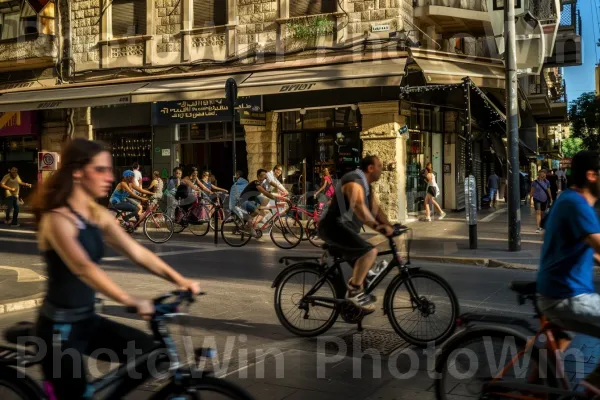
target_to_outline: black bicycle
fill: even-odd
[[[392,280],[385,293],[383,301],[383,311],[395,331],[405,340],[413,345],[424,346],[431,342],[441,343],[452,334],[456,327],[456,320],[459,313],[459,305],[458,300],[451,286],[439,275],[410,265],[410,240],[408,240],[406,261],[399,252],[394,239],[408,232],[408,228],[397,225],[389,241],[390,250],[379,254],[381,256],[392,255],[392,259],[387,266],[365,282],[365,292],[370,295],[393,269],[398,269],[398,274]],[[333,326],[340,314],[346,323],[358,324],[358,329],[362,331],[362,321],[366,313],[346,300],[347,280],[344,276],[341,265],[344,261],[339,249],[323,246],[326,252],[322,258],[292,257],[284,257],[279,261],[289,265],[276,278],[271,286],[275,288],[274,301],[275,311],[280,322],[287,330],[299,336],[310,337],[321,335]],[[333,263],[329,266],[326,260],[327,251],[333,258]]]
[[[190,305],[194,301],[194,297],[189,291],[176,291],[159,297],[154,300],[156,311],[149,323],[158,347],[150,352],[139,356],[133,361],[134,366],[152,360],[156,359],[160,376],[143,376],[134,382],[139,386],[148,380],[159,379],[165,383],[160,390],[152,395],[151,399],[197,399],[219,395],[226,399],[252,400],[251,396],[244,390],[225,380],[214,377],[211,371],[202,370],[180,359],[176,346],[169,333],[167,322],[176,315],[181,315],[181,309]],[[35,365],[39,359],[34,352],[23,348],[0,347],[0,399],[49,400],[51,399],[34,380],[23,371],[18,369]],[[128,384],[129,370],[133,365],[123,365],[115,372],[111,372],[89,383],[92,393],[91,397],[103,391],[103,398],[122,398],[136,388]],[[21,337],[34,336],[32,323],[19,323],[5,332],[5,338],[16,345]],[[203,348],[195,348],[194,353],[195,364],[204,359],[213,357],[216,353],[213,349]],[[135,308],[128,307],[127,312],[136,313]],[[170,299],[175,299],[170,302],[165,302]]]

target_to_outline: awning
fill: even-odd
[[[148,84],[146,83],[129,83],[125,84],[121,84],[97,86],[63,88],[6,93],[0,96],[0,112],[54,109],[99,106],[119,104],[126,104],[131,102],[131,94],[136,90]]]
[[[246,74],[230,75],[210,76],[198,78],[176,79],[167,79],[156,81],[152,81],[135,91],[132,95],[131,103],[148,103],[160,101],[182,101],[195,100],[218,99],[225,98],[225,86],[227,79],[231,78],[235,79],[238,84],[248,78],[252,74],[248,73]]]
[[[501,137],[493,133],[492,132],[489,136],[491,142],[491,146],[492,146],[497,156],[502,159],[507,160],[507,150],[505,145]]]
[[[477,86],[485,88],[505,88],[505,70],[502,64],[459,59],[455,58],[451,59],[435,58],[431,57],[425,58],[415,56],[413,65],[409,65],[409,69],[415,70],[415,65],[423,72],[427,84],[452,84],[461,83],[464,78],[469,77]]]
[[[334,64],[294,69],[284,69],[272,71],[256,72],[239,85],[239,96],[245,96],[293,93],[343,88],[387,86],[400,87],[402,78],[405,74],[406,58],[397,58],[385,60],[369,61],[341,64]]]

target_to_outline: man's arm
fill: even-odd
[[[6,183],[8,180],[8,176],[5,176],[0,183],[0,187],[6,190],[13,191],[15,191],[15,189],[7,186]]]
[[[31,188],[32,186],[31,184],[23,182],[20,177],[21,176],[17,176],[17,181],[19,184],[20,185]]]
[[[275,195],[266,190],[265,188],[260,185],[258,185],[257,188],[258,191],[265,196],[273,200],[280,198],[280,196]]]
[[[274,174],[272,170],[267,173],[267,176],[269,184],[275,186],[278,190],[287,194],[288,192],[282,184],[276,179]]]
[[[377,200],[375,194],[371,193],[369,201],[370,201],[370,209],[375,218],[378,223],[388,225],[392,225],[387,216],[381,208]]]
[[[366,225],[373,229],[377,229],[378,225],[377,219],[375,217],[364,202],[364,189],[360,184],[353,182],[343,184],[342,191],[349,200],[349,204],[351,209],[356,215],[358,219]]]

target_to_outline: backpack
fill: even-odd
[[[175,195],[175,198],[178,200],[182,200],[187,198],[189,194],[189,188],[185,183],[181,183],[177,188]]]
[[[335,188],[333,184],[332,183],[328,183],[328,185],[325,190],[325,196],[329,199],[333,198],[333,197],[335,193]]]

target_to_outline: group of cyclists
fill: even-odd
[[[48,283],[47,292],[37,320],[37,335],[46,343],[49,350],[42,365],[48,391],[60,399],[84,398],[86,388],[86,374],[76,376],[70,372],[81,366],[74,365],[74,357],[61,357],[60,364],[62,373],[59,378],[53,372],[53,352],[71,350],[83,355],[101,347],[114,349],[118,355],[133,339],[138,347],[153,346],[151,337],[143,332],[97,315],[94,310],[96,292],[122,304],[136,307],[140,316],[147,319],[155,312],[151,301],[128,294],[106,274],[99,265],[104,254],[105,242],[127,256],[137,264],[181,289],[199,293],[200,283],[182,276],[157,256],[120,229],[113,216],[95,202],[110,192],[114,180],[111,154],[100,143],[76,138],[64,149],[60,169],[38,189],[33,206],[38,228],[38,243],[47,263]],[[596,152],[582,151],[572,158],[572,187],[562,191],[548,217],[537,283],[540,308],[551,321],[565,329],[600,337],[600,295],[595,293],[593,278],[594,259],[600,259],[600,225],[593,206],[600,196],[600,156]],[[319,223],[319,236],[332,248],[336,248],[354,268],[347,285],[346,300],[368,313],[374,311],[376,298],[364,293],[364,281],[378,254],[377,250],[358,233],[364,224],[383,235],[390,236],[394,230],[390,221],[377,202],[372,186],[382,175],[382,162],[372,155],[362,159],[358,169],[344,175],[333,191],[328,210]],[[256,179],[246,184],[242,172],[236,172],[235,201],[252,217],[263,217],[263,207],[289,194],[278,179],[283,171],[277,164],[271,171],[258,169]],[[127,170],[110,197],[112,207],[130,212],[124,218],[136,218],[145,196],[162,196],[160,177],[147,189],[143,189],[132,171]],[[181,168],[176,168],[165,192],[177,193],[183,183],[190,193],[202,193],[209,196],[228,191],[210,182],[210,173],[204,172],[199,176],[197,168],[191,168],[184,177]],[[597,369],[582,382],[590,393],[600,395],[600,369]],[[252,230],[250,219],[247,229]]]

